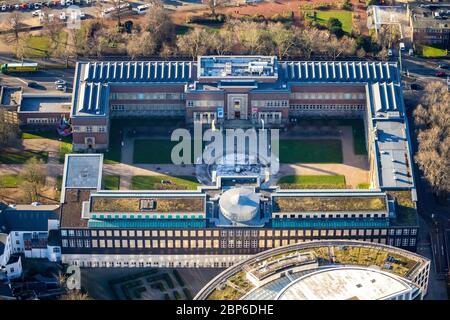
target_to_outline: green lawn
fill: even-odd
[[[191,176],[174,176],[159,175],[157,176],[132,176],[131,186],[133,190],[162,190],[183,190],[196,189],[196,187],[200,185],[197,181],[195,177]],[[169,180],[172,182],[169,184],[162,184],[160,180]]]
[[[5,150],[7,151],[2,151],[0,154],[0,164],[23,164],[28,160],[34,157],[35,157],[40,160],[41,160],[45,163],[47,163],[48,159],[48,152],[44,151],[13,151]]]
[[[179,143],[178,141],[172,141],[168,138],[169,139],[138,139],[134,141],[134,146],[133,163],[140,164],[140,163],[153,164],[172,164],[171,154],[173,147]],[[191,143],[191,163],[195,162],[194,161],[194,142]]]
[[[119,190],[120,188],[120,176],[116,175],[105,175],[103,178],[103,179],[104,188],[107,190]]]
[[[280,162],[283,163],[343,163],[342,145],[340,140],[328,139],[294,139],[292,140],[280,140],[279,153],[280,151]]]
[[[21,178],[17,175],[4,175],[0,176],[0,187],[3,188],[17,188],[20,183]]]
[[[311,10],[306,15],[309,19],[313,20],[313,11],[316,11],[317,15],[317,23],[322,26],[327,27],[327,23],[330,18],[337,18],[342,23],[342,27],[343,31],[347,33],[351,33],[352,29],[352,12],[348,11],[340,10],[325,10],[327,11]]]
[[[65,155],[71,153],[72,151],[72,143],[65,142],[61,142],[60,144],[59,157],[59,161],[60,163],[64,163],[65,159]]]
[[[135,140],[134,145],[134,149],[133,162],[139,164],[137,163],[160,164],[168,164],[172,163],[171,157],[171,153],[172,149],[178,142],[172,141],[165,139],[145,139],[141,140]]]
[[[49,57],[52,52],[51,44],[52,42],[49,36],[45,35],[30,35],[25,43],[27,47],[25,51],[25,56],[30,57],[38,58],[42,58]],[[59,51],[63,49],[67,40],[67,36],[68,36],[66,32],[60,32],[59,38],[57,46],[55,51]]]
[[[357,185],[357,189],[370,189],[370,183],[361,183]]]
[[[46,131],[26,132],[22,132],[21,137],[23,139],[43,139],[58,140],[66,142],[71,142],[72,138],[69,136],[59,136],[57,132],[52,130],[53,131]]]
[[[443,57],[447,56],[448,52],[447,50],[429,46],[424,45],[420,45],[419,47],[418,45],[419,53],[424,57],[431,57],[429,58],[438,57]]]
[[[307,118],[303,118],[298,121],[298,126],[330,126],[328,125],[337,126],[351,126],[353,135],[353,145],[355,154],[362,155],[367,155],[365,130],[364,121],[361,119],[351,119],[331,118],[325,119]]]
[[[346,186],[345,176],[341,175],[293,175],[282,177],[278,182],[279,186],[284,189],[344,189]]]

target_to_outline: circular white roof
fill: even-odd
[[[232,221],[239,222],[244,222],[252,220],[256,215],[258,213],[259,209],[260,196],[255,193],[253,189],[249,188],[239,187],[241,188],[234,188],[224,192],[220,198],[219,203],[220,208],[223,215],[227,218]]]
[[[276,300],[381,300],[402,294],[414,289],[414,286],[407,280],[399,276],[379,270],[362,267],[335,267],[333,268],[328,268],[307,274],[299,278],[285,287],[277,296]]]

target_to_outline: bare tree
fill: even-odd
[[[149,32],[152,36],[153,40],[156,44],[158,52],[164,44],[164,43],[169,44],[174,42],[175,36],[175,28],[170,16],[168,12],[160,2],[154,2],[152,7],[145,16],[144,21],[144,29]]]
[[[268,27],[272,39],[276,47],[278,58],[281,59],[292,54],[295,49],[297,49],[299,39],[298,34],[294,31],[297,31],[297,28],[286,28],[282,23],[277,23],[275,24],[270,24]]]
[[[216,14],[216,10],[224,5],[225,5],[225,3],[229,1],[225,0],[206,0],[206,2],[209,8],[211,16],[215,16]]]
[[[45,180],[47,175],[46,171],[46,167],[44,166],[42,161],[35,158],[31,158],[31,159],[27,161],[21,174],[22,181],[21,187],[25,193],[26,199],[29,202],[39,201],[39,195],[42,189],[45,185]]]
[[[7,16],[6,21],[7,29],[8,31],[9,29],[13,36],[16,43],[18,43],[19,39],[20,28],[22,23],[22,15],[18,12],[13,12]]]
[[[430,82],[425,89],[425,93],[422,98],[422,104],[418,105],[414,112],[415,122],[419,131],[418,136],[418,151],[415,156],[415,160],[438,196],[450,191],[450,95],[445,84],[440,82]]]
[[[179,51],[184,54],[187,54],[192,57],[193,60],[195,60],[197,56],[206,54],[211,48],[209,39],[211,39],[211,33],[201,28],[197,28],[185,34],[178,37],[177,42],[177,47]]]
[[[233,52],[233,48],[235,41],[234,31],[227,28],[221,28],[218,33],[214,36],[210,38],[210,44],[211,48],[215,51],[216,54],[221,55],[229,54]]]
[[[334,35],[330,35],[329,41],[325,43],[325,44],[327,48],[326,52],[330,54],[332,59],[334,60],[340,56],[347,56],[354,55],[356,50],[356,42],[354,39],[347,36],[343,36],[343,37],[339,39]]]
[[[154,39],[153,35],[146,31],[145,31],[141,33],[136,33],[132,34],[127,44],[127,54],[133,59],[139,56],[145,56],[154,55],[157,45]]]
[[[257,53],[264,45],[262,38],[263,29],[259,23],[253,22],[243,22],[241,23],[237,23],[234,28],[235,33],[239,43],[240,43],[246,53],[253,54]]]
[[[122,13],[123,8],[122,7],[128,3],[122,0],[113,0],[112,2],[115,13],[114,14],[117,20],[117,31],[122,26],[121,19],[123,12]]]
[[[61,32],[64,27],[64,23],[59,19],[55,19],[54,15],[50,14],[47,8],[42,11],[41,25],[42,24],[44,32],[47,34],[50,39],[50,50],[49,54],[56,55],[56,52],[60,46],[60,38]]]

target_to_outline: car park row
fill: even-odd
[[[48,0],[50,1],[28,2],[23,2],[14,4],[0,3],[0,12],[5,12],[17,10],[23,11],[30,10],[35,10],[40,9],[44,7],[52,8],[61,7],[67,7],[73,5],[88,5],[92,4],[92,0]]]

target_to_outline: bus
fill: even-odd
[[[114,15],[114,16],[117,15],[117,8],[115,7],[109,7],[111,8],[104,9],[101,13],[101,17],[104,18],[109,18]],[[131,9],[131,5],[128,3],[124,3],[119,6],[119,12],[122,14],[130,11]]]
[[[143,4],[145,5],[136,6],[138,7],[132,9],[138,14],[141,15],[141,14],[145,14],[149,8],[150,8],[151,4]]]
[[[0,71],[5,74],[9,73],[34,72],[38,71],[38,63],[8,63],[0,65]]]

